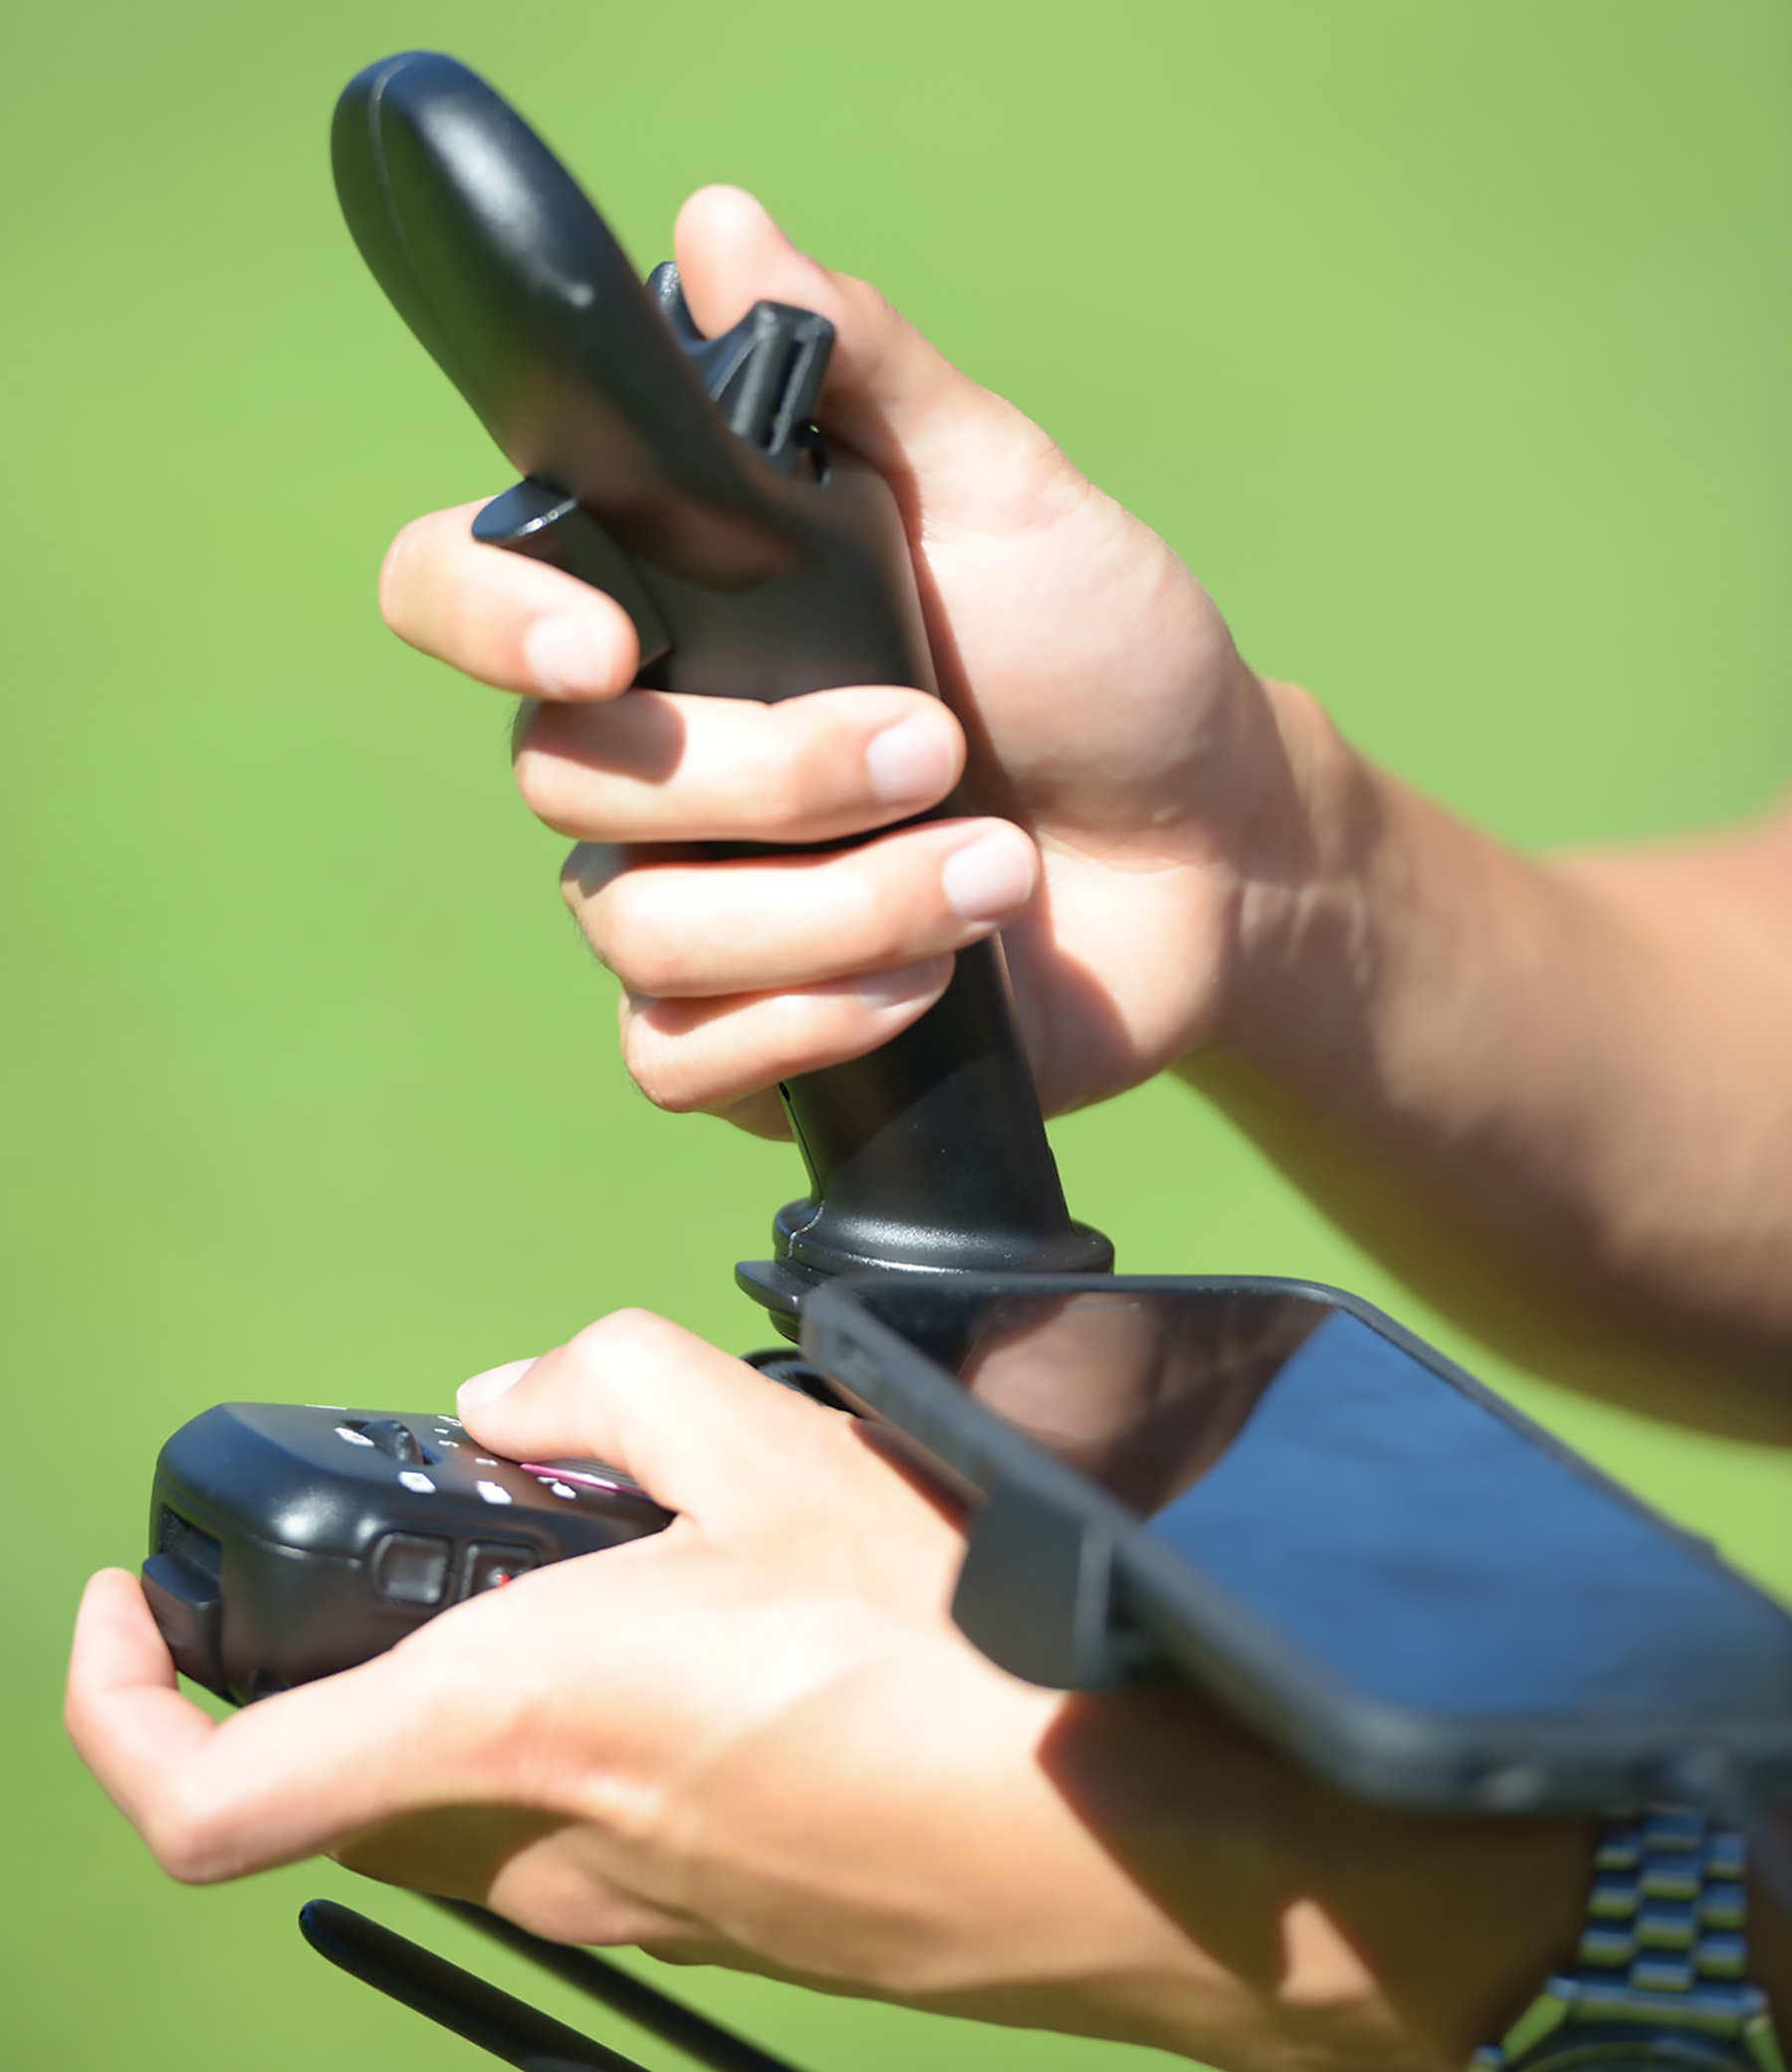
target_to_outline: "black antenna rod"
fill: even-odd
[[[606,2008],[716,2072],[795,2072],[791,2065],[588,1950],[544,1940],[477,1905],[439,1898],[435,1904],[459,1920],[603,2004]]]
[[[523,2072],[645,2072],[636,2062],[583,2035],[342,1905],[319,1898],[300,1910],[300,1928],[311,1947],[338,1967]]]

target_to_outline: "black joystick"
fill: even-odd
[[[673,266],[658,267],[645,287],[576,183],[511,108],[471,72],[445,56],[410,52],[368,68],[342,94],[332,134],[336,185],[348,224],[378,283],[526,480],[479,515],[476,537],[550,563],[605,589],[628,609],[640,635],[645,687],[773,701],[826,688],[878,682],[936,688],[906,539],[890,488],[858,457],[824,445],[810,424],[832,341],[831,326],[813,313],[761,302],[724,336],[705,340],[693,326]],[[811,1190],[777,1216],[774,1261],[742,1265],[738,1276],[791,1337],[802,1295],[820,1279],[847,1268],[1103,1271],[1113,1263],[1107,1240],[1069,1218],[1014,1023],[1002,949],[994,939],[959,953],[949,990],[926,1016],[871,1056],[798,1077],[782,1088]]]

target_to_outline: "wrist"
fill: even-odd
[[[1406,1814],[1348,1798],[1300,1772],[1191,1693],[1143,1692],[1067,1706],[1054,1729],[1051,1768],[1063,1795],[1158,1917],[1156,1934],[1130,1924],[1126,1941],[1147,1960],[1106,1972],[1097,2017],[1077,2023],[1097,2033],[1168,2049],[1237,2072],[1275,2072],[1291,2064],[1331,2072],[1457,2072],[1478,2045],[1504,2029],[1576,1944],[1593,1848],[1590,1822],[1560,1819]]]
[[[1238,852],[1234,940],[1216,1009],[1201,1044],[1182,1062],[1196,1066],[1207,1055],[1231,1056],[1286,1075],[1297,1061],[1291,1052],[1336,1023],[1340,1013],[1360,1012],[1373,966],[1373,933],[1380,917],[1372,887],[1389,876],[1385,854],[1389,819],[1383,796],[1388,782],[1349,745],[1318,700],[1297,685],[1259,678],[1265,742],[1251,813]]]

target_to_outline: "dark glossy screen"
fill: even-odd
[[[1623,1715],[1785,1716],[1792,1712],[1792,1618],[1705,1553],[1364,1321],[1308,1295],[1223,1289],[1141,1294],[1118,1289],[1088,1296],[873,1299],[886,1321],[955,1370],[988,1405],[1102,1482],[1199,1572],[1359,1693],[1438,1715]]]

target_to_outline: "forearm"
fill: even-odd
[[[1239,955],[1217,1039],[1181,1066],[1330,1215],[1430,1298],[1510,1356],[1575,1384],[1685,1418],[1769,1437],[1792,1431],[1792,833],[1769,829],[1696,848],[1529,861],[1453,817],[1355,756],[1302,693],[1273,688],[1290,770],[1241,916]]]
[[[1074,1713],[1058,1767],[1070,1799],[1187,1942],[1183,1958],[1141,1981],[1137,2004],[1146,2019],[1115,2031],[1242,2072],[1457,2072],[1478,2046],[1499,2039],[1533,2002],[1552,1973],[1574,1966],[1593,1878],[1594,1823],[1572,1816],[1401,1813],[1348,1797],[1295,1769],[1189,1694],[1161,1692],[1128,1700],[1140,1710],[1113,1729]],[[1751,1877],[1747,1905],[1750,1979],[1766,1988],[1783,2038],[1792,2001],[1792,1919],[1759,1877]],[[1095,1781],[1085,1787],[1076,1775],[1078,1731],[1089,1736]],[[1105,1731],[1124,1743],[1124,1760],[1100,1759]],[[1227,1990],[1216,1995],[1202,1971],[1218,1962]]]

